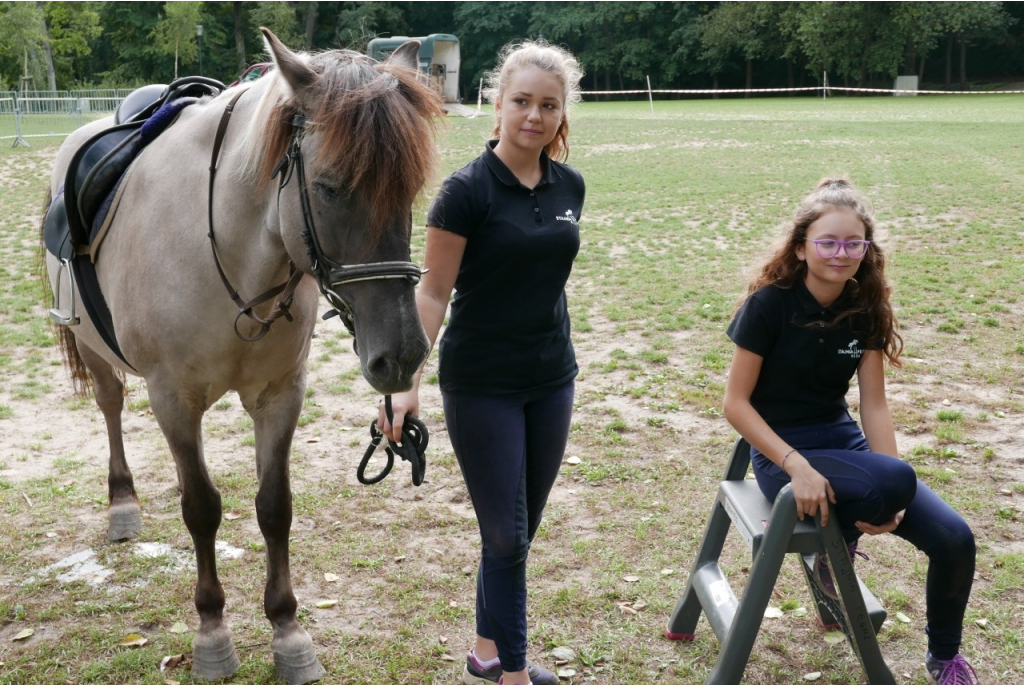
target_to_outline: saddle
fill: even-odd
[[[55,307],[50,312],[50,318],[60,325],[75,325],[80,321],[75,314],[74,294],[76,289],[89,316],[107,345],[128,365],[116,341],[110,312],[100,290],[95,268],[99,247],[110,225],[124,182],[132,163],[147,145],[171,125],[183,108],[197,102],[199,98],[218,94],[226,87],[216,80],[195,76],[178,79],[169,85],[153,84],[139,88],[124,99],[115,112],[114,125],[89,138],[74,154],[64,179],[44,218],[44,243],[48,251],[60,260]],[[68,271],[72,272],[70,314],[61,309],[60,282]]]

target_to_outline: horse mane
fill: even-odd
[[[388,219],[407,212],[424,186],[432,179],[437,155],[433,137],[437,117],[445,114],[438,95],[409,68],[377,63],[362,54],[342,49],[301,55],[318,76],[302,96],[306,106],[307,131],[320,133],[322,143],[307,160],[307,177],[323,174],[343,182],[348,192],[364,200],[368,208],[372,234],[380,235]],[[268,187],[274,167],[286,153],[292,134],[292,119],[300,110],[296,97],[277,69],[260,80],[268,81],[241,144],[247,156],[240,172],[262,192]]]

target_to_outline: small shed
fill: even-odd
[[[367,46],[367,55],[378,60],[384,60],[396,49],[406,42],[413,40],[420,40],[419,59],[419,70],[429,77],[441,94],[445,103],[459,103],[459,89],[458,85],[460,62],[459,40],[455,35],[436,33],[423,37],[413,37],[399,36],[372,39]]]

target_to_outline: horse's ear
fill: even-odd
[[[300,93],[307,87],[312,84],[316,77],[316,73],[295,53],[290,50],[268,29],[264,27],[260,27],[268,51],[272,56],[276,66],[282,76],[296,94]]]
[[[387,60],[385,64],[401,66],[414,70],[418,70],[419,66],[418,54],[420,46],[420,42],[416,40],[412,40],[404,43],[393,52]]]

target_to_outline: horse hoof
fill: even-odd
[[[276,677],[291,685],[301,685],[321,679],[327,673],[316,657],[311,638],[301,627],[283,636],[275,637],[272,643]]]
[[[108,526],[108,537],[110,541],[115,542],[127,540],[137,537],[141,532],[141,510],[135,502],[116,504],[111,506],[108,511],[109,522]]]
[[[193,640],[193,656],[192,673],[198,678],[204,680],[217,680],[229,677],[236,672],[240,664],[231,640],[230,631],[226,628],[221,628],[207,633],[199,632]]]

